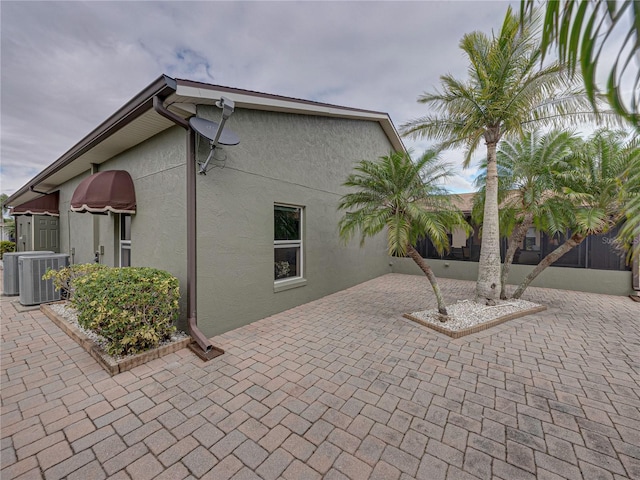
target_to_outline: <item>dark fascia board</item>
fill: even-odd
[[[27,183],[8,198],[4,205],[11,205],[16,199],[29,192],[42,193],[47,192],[37,192],[37,187],[49,177],[70,164],[110,136],[149,110],[153,108],[153,99],[156,95],[164,99],[177,91],[178,84],[201,89],[232,93],[270,100],[292,102],[296,104],[309,106],[311,110],[315,107],[323,107],[335,109],[346,113],[351,112],[373,116],[384,117],[384,130],[397,148],[402,150],[406,150],[388,113],[341,106],[241,89],[215,85],[182,79],[174,79],[165,75],[161,76],[135,96],[121,108],[86,136],[57,160],[43,170]]]
[[[19,189],[6,200],[5,205],[11,205],[13,201],[28,192],[33,188],[37,189],[37,186],[50,176],[71,163],[75,160],[118,130],[134,120],[147,111],[153,108],[153,97],[157,95],[164,97],[176,91],[176,82],[173,78],[162,75],[140,92],[122,107],[58,159],[43,170],[25,185]]]
[[[225,86],[210,84],[184,79],[176,79],[176,84],[207,90],[213,90],[223,92],[248,95],[254,97],[263,98],[273,100],[280,100],[293,102],[305,105],[323,107],[334,108],[339,110],[366,113],[377,115],[389,115],[385,112],[367,110],[319,102],[297,98],[265,93],[256,91],[229,87]]]
[[[241,106],[245,108],[254,108],[277,111],[289,111],[292,107],[296,113],[307,113],[313,115],[323,115],[350,118],[355,118],[378,121],[394,148],[399,151],[407,151],[403,142],[388,113],[384,112],[360,109],[277,95],[242,89],[204,83],[182,79],[176,79],[177,89],[177,96],[190,96],[213,99],[204,92],[212,92],[213,97],[227,92],[236,103],[236,107]],[[181,87],[186,87],[190,92],[181,91]]]

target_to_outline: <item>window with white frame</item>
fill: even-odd
[[[127,267],[131,266],[131,215],[127,214],[120,214],[120,238],[119,245],[120,243],[119,267]]]
[[[274,207],[274,278],[275,282],[284,281],[290,279],[303,277],[303,208],[298,206],[280,205],[276,204]]]

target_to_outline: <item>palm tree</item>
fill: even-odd
[[[500,218],[500,231],[508,238],[507,249],[502,267],[500,299],[507,299],[506,284],[515,253],[520,246],[528,231],[535,223],[539,225],[544,221],[559,223],[564,212],[558,199],[558,174],[566,171],[569,167],[569,160],[579,139],[572,133],[560,130],[553,130],[544,134],[539,131],[527,131],[522,138],[510,138],[502,140],[496,155],[499,182]],[[474,205],[474,212],[482,212],[483,197],[480,195],[475,198],[479,206]],[[485,182],[486,175],[480,175],[476,181],[481,185]],[[473,218],[477,221],[482,219]]]
[[[498,296],[501,273],[498,210],[498,187],[496,157],[497,144],[505,134],[521,135],[526,124],[544,125],[555,124],[563,120],[564,115],[571,114],[581,120],[588,119],[594,115],[584,96],[573,90],[571,82],[560,64],[553,63],[540,68],[540,44],[534,22],[520,26],[519,19],[509,6],[500,33],[490,37],[478,31],[464,35],[459,45],[471,62],[468,69],[469,79],[465,83],[448,74],[441,77],[442,92],[424,94],[417,100],[432,107],[436,113],[413,120],[402,126],[402,133],[414,137],[427,137],[440,141],[440,148],[464,147],[466,151],[464,165],[468,167],[473,153],[482,141],[486,143],[487,161],[486,196],[479,271],[476,289],[476,300],[492,304]],[[587,110],[579,112],[585,105]]]
[[[8,214],[8,210],[9,210],[5,205],[6,200],[8,199],[8,195],[4,193],[3,192],[0,196],[1,213],[3,218]]]
[[[606,233],[623,219],[620,192],[621,180],[630,162],[630,155],[635,154],[624,141],[627,132],[602,129],[594,133],[574,155],[575,162],[572,168],[559,175],[565,199],[564,205],[568,214],[564,219],[571,219],[567,224],[572,234],[557,248],[546,256],[523,281],[514,293],[512,298],[519,298],[532,281],[547,267],[556,261],[569,251],[579,245],[590,235]],[[554,229],[562,230],[560,222]]]
[[[345,194],[340,201],[338,209],[347,211],[339,223],[339,234],[347,242],[359,230],[362,245],[367,237],[373,236],[387,228],[388,254],[403,257],[407,255],[413,259],[429,280],[436,297],[439,314],[447,316],[446,306],[435,276],[430,267],[413,246],[420,237],[427,236],[440,253],[449,248],[448,233],[453,227],[457,226],[469,231],[469,226],[460,212],[453,207],[445,189],[441,186],[450,174],[450,167],[441,162],[437,151],[429,150],[415,163],[407,152],[395,152],[376,161],[361,161],[355,168],[355,172],[348,176],[344,186],[355,188],[357,191]]]

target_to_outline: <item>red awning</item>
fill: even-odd
[[[59,191],[39,197],[12,208],[10,214],[13,215],[40,215],[59,216]]]
[[[96,173],[83,180],[78,186],[74,192],[71,200],[70,209],[75,212],[104,213],[110,212],[119,213],[136,214],[136,201],[133,181],[128,172],[121,170],[110,170]]]

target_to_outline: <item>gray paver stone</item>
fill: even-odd
[[[266,480],[275,480],[281,476],[284,471],[295,458],[288,452],[281,448],[278,448],[270,454],[268,458],[257,468],[256,473]]]
[[[138,480],[149,480],[154,479],[163,472],[163,467],[153,455],[149,453],[126,467],[126,470],[133,479]]]
[[[208,450],[201,446],[199,446],[183,457],[182,462],[189,470],[193,475],[199,478],[214,467],[218,462],[215,456],[211,454]]]

